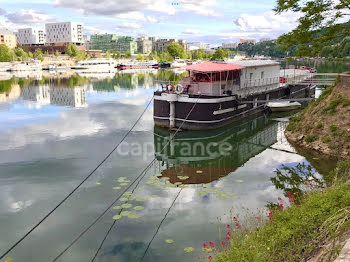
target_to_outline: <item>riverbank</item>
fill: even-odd
[[[286,131],[286,136],[289,142],[294,146],[308,149],[335,159],[346,159],[350,157],[350,73],[343,73],[335,85],[326,89],[319,98],[312,103],[303,111],[291,119]]]
[[[332,261],[336,258],[348,239],[350,230],[350,184],[348,183],[350,178],[350,160],[339,163],[336,169],[332,172],[333,180],[333,185],[325,189],[317,189],[308,191],[298,199],[294,199],[294,196],[289,192],[286,193],[292,205],[286,209],[279,198],[280,203],[277,208],[271,208],[268,215],[269,219],[266,223],[250,232],[234,217],[234,230],[229,230],[226,236],[230,244],[229,248],[225,250],[224,241],[222,244],[224,250],[218,253],[214,260],[217,262],[252,261]],[[207,257],[211,260],[212,256]]]

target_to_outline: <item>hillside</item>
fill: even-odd
[[[307,107],[303,112],[292,118],[287,128],[286,134],[287,138],[292,144],[296,144],[305,148],[310,149],[329,156],[333,158],[341,159],[350,158],[350,72],[343,74],[334,86],[326,89],[321,96]]]

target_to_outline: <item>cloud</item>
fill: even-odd
[[[124,23],[117,26],[118,29],[136,29],[141,28],[141,25],[140,25],[136,23],[125,23],[127,22]]]
[[[9,22],[11,22],[17,24],[42,24],[50,22],[54,22],[58,20],[54,18],[47,14],[43,13],[36,12],[35,10],[31,9],[28,10],[22,9],[20,11],[12,13],[7,13],[6,16]]]
[[[0,8],[0,15],[5,15],[6,13],[6,11],[4,9]]]
[[[288,12],[277,15],[274,11],[269,11],[259,15],[250,15],[245,13],[241,14],[239,18],[234,22],[238,27],[240,31],[247,32],[277,32],[281,33],[290,31],[296,27],[298,22],[299,14],[291,12]]]
[[[55,6],[58,7],[75,9],[85,14],[90,14],[107,16],[111,16],[115,17],[121,14],[135,12],[139,12],[143,10],[148,10],[155,11],[168,14],[175,14],[175,9],[171,5],[171,4],[164,0],[135,0],[129,1],[119,0],[115,1],[105,0],[77,0],[73,1],[69,0],[55,0]]]
[[[190,12],[198,15],[207,16],[213,16],[215,17],[220,16],[214,9],[214,8],[217,4],[216,0],[206,0],[202,1],[192,0],[181,0],[179,1],[180,7],[182,7],[184,12]]]
[[[131,12],[119,14],[114,17],[122,19],[127,19],[132,20],[145,22],[156,23],[159,21],[155,16],[146,16],[142,13],[137,11],[133,12]]]
[[[197,35],[201,32],[200,31],[196,29],[192,29],[188,28],[190,29],[185,29],[182,33],[182,34],[191,35]]]

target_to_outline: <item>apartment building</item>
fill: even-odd
[[[238,43],[223,43],[221,47],[224,49],[234,49],[238,47]]]
[[[14,34],[17,36],[17,40],[20,45],[41,45],[45,44],[45,37],[44,30],[37,29],[31,28],[23,28],[25,29],[20,29]]]
[[[159,39],[154,42],[153,41],[152,51],[159,52],[166,52],[167,50],[167,46],[173,43],[177,43],[183,47],[186,53],[189,50],[188,45],[185,40],[169,39]]]
[[[46,43],[50,44],[63,43],[73,43],[77,45],[83,45],[84,43],[83,32],[83,26],[81,23],[69,22],[64,22],[62,23],[51,23],[45,24],[46,39]]]
[[[136,42],[137,42],[137,52],[141,54],[145,54],[147,55],[151,53],[152,51],[152,40],[150,40],[147,38],[138,38]]]
[[[17,37],[13,33],[6,29],[0,29],[0,44],[4,44],[10,48],[15,48],[17,45]]]
[[[240,39],[240,44],[244,44],[247,43],[250,44],[248,43],[252,44],[256,44],[256,40],[254,39]]]

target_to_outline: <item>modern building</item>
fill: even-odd
[[[82,45],[84,44],[83,33],[83,26],[81,23],[69,22],[64,22],[62,23],[51,23],[45,24],[46,38],[46,43],[50,44],[63,43],[73,43],[77,45]]]
[[[17,45],[17,37],[13,33],[6,29],[0,29],[0,44],[4,44],[10,48],[15,48]]]
[[[189,50],[188,45],[185,40],[169,39],[159,39],[154,42],[153,41],[152,51],[159,52],[166,52],[167,50],[167,46],[173,43],[177,43],[183,47],[186,53]]]
[[[252,44],[256,44],[256,40],[254,39],[240,39],[240,44],[244,44],[247,43],[250,44],[248,43]]]
[[[238,47],[238,43],[223,43],[222,46],[223,49],[234,49]]]
[[[31,28],[23,28],[25,29],[20,29],[14,34],[17,36],[17,40],[20,45],[41,45],[45,44],[45,37],[44,30],[37,29]]]
[[[50,89],[49,85],[37,85],[39,86],[33,85],[28,85],[30,86],[23,87],[21,97],[24,99],[22,100],[32,101],[36,102],[41,105],[50,104]]]
[[[147,38],[138,38],[136,42],[137,42],[137,52],[141,54],[144,54],[149,55],[152,51],[152,40],[150,40]]]
[[[133,39],[132,37],[128,36],[122,36],[118,37],[114,34],[96,34],[91,36],[90,43],[90,49],[93,50],[101,50],[105,52],[109,50],[113,50],[122,54],[129,52],[133,54],[137,53],[137,44]]]
[[[187,43],[189,51],[197,50],[199,49],[203,49],[205,50],[210,49],[210,45],[206,43],[196,42],[190,42],[192,43]]]

